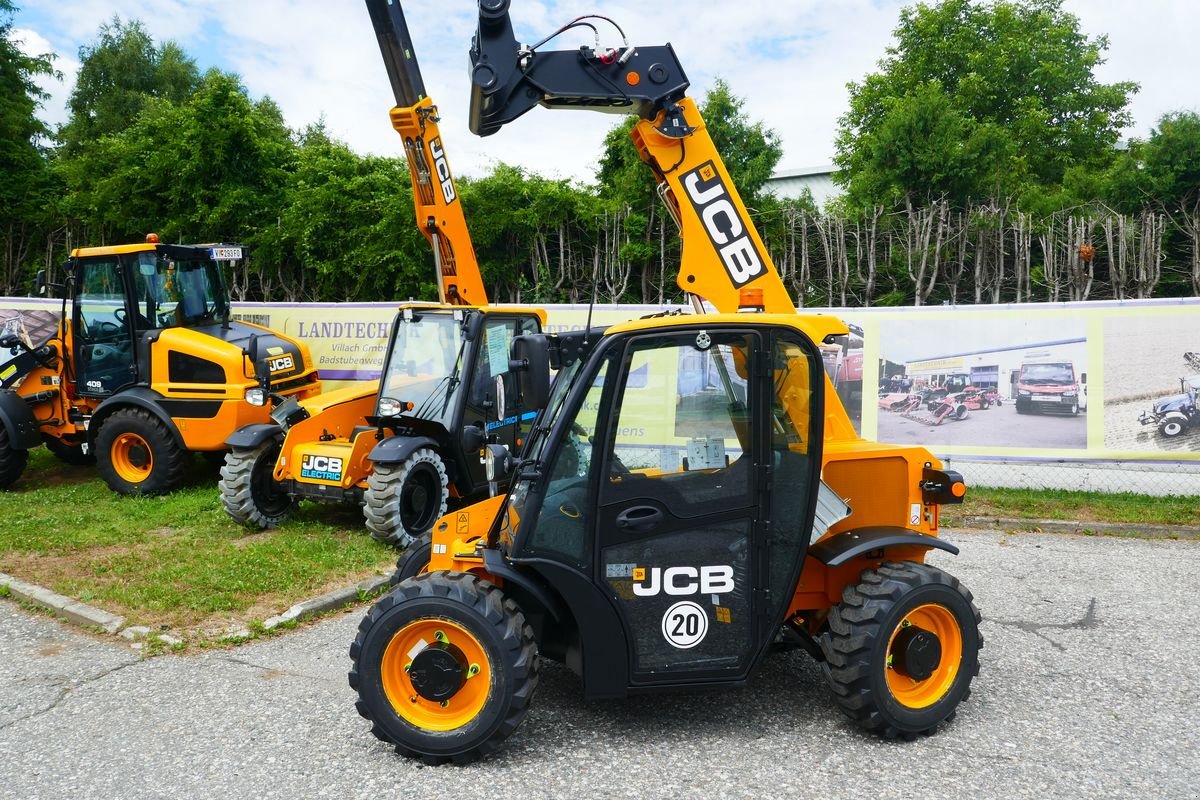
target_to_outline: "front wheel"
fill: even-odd
[[[1172,419],[1168,419],[1160,424],[1159,428],[1159,432],[1166,437],[1173,437],[1181,435],[1184,430],[1184,426],[1180,420]]]
[[[6,489],[18,480],[27,464],[29,451],[12,447],[8,433],[4,425],[0,422],[0,489]]]
[[[492,752],[519,726],[530,704],[538,679],[537,649],[532,630],[513,601],[505,598],[502,590],[467,573],[439,572],[423,574],[401,583],[370,610],[360,624],[349,654],[353,663],[348,679],[358,696],[355,708],[371,723],[374,736],[395,746],[398,753],[430,764],[471,762]]]
[[[187,451],[183,449],[163,422],[148,411],[140,408],[125,408],[113,412],[103,423],[96,437],[96,455],[98,470],[105,481],[112,490],[122,495],[155,495],[165,493],[175,488],[182,482],[188,460]]]
[[[267,529],[276,527],[288,519],[298,504],[274,478],[274,471],[282,445],[279,440],[270,440],[254,448],[237,448],[225,455],[219,483],[221,501],[225,510],[234,521],[251,528]]]
[[[401,548],[406,547],[414,538],[430,531],[437,519],[447,512],[448,479],[444,463],[436,451],[430,448],[419,448],[404,461],[396,464],[375,463],[364,496],[364,514],[367,527],[375,540]]]
[[[842,602],[830,613],[828,630],[822,637],[826,678],[841,709],[858,724],[886,738],[914,738],[919,734],[931,734],[954,717],[959,703],[969,695],[971,681],[979,672],[979,651],[984,641],[978,627],[982,618],[970,594],[955,578],[933,567],[913,562],[886,562],[877,569],[864,571],[859,584],[845,588]]]

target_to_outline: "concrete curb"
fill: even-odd
[[[93,607],[56,593],[35,584],[30,584],[0,572],[0,585],[6,586],[14,597],[46,608],[71,622],[84,627],[99,628],[109,634],[116,634],[125,624],[125,618]]]
[[[1200,540],[1200,527],[1131,523],[1114,523],[1060,520],[1049,520],[976,516],[968,516],[955,525],[968,529],[1005,530],[1119,536],[1153,539],[1175,539]]]
[[[270,630],[286,622],[299,621],[327,611],[336,610],[358,601],[362,595],[371,593],[389,584],[390,575],[378,575],[360,582],[352,586],[339,589],[325,595],[294,605],[284,612],[263,622],[263,629]]]

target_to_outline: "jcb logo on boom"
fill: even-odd
[[[452,204],[456,198],[456,193],[449,167],[440,138],[435,138],[430,143],[430,150],[434,158],[434,165],[446,204]]]
[[[294,369],[294,358],[289,354],[268,359],[268,370],[273,373]]]
[[[764,271],[764,260],[749,233],[749,229],[736,210],[731,197],[713,162],[709,161],[684,175],[682,181],[688,197],[691,202],[735,287],[739,288],[757,277]]]
[[[634,569],[633,591],[635,595],[643,597],[655,596],[661,593],[674,596],[721,594],[734,591],[733,567],[726,564],[700,567],[682,566],[663,569],[658,567]],[[647,582],[647,571],[650,577]]]
[[[314,455],[305,455],[302,460],[300,477],[321,480],[340,481],[343,470],[343,458]]]

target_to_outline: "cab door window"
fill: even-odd
[[[118,258],[88,260],[82,264],[76,301],[75,333],[78,368],[78,389],[84,394],[109,395],[135,379],[135,369],[131,330],[122,273]]]

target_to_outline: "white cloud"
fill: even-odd
[[[873,70],[890,42],[902,3],[897,0],[788,0],[695,0],[649,4],[631,1],[515,0],[512,12],[518,36],[531,41],[577,15],[599,10],[623,25],[633,44],[673,43],[699,97],[719,75],[747,102],[748,113],[781,133],[785,168],[830,162],[837,119],[847,106],[845,84]],[[115,15],[141,19],[157,40],[176,39],[198,60],[238,72],[254,96],[270,95],[281,107],[290,125],[299,128],[324,116],[330,131],[362,152],[399,154],[399,142],[386,117],[393,99],[362,0],[59,0],[38,11],[36,26],[18,17],[17,24],[60,52],[59,68],[72,75],[78,63],[64,54],[92,41],[98,26]],[[456,172],[477,174],[499,159],[556,177],[590,178],[612,119],[587,113],[552,113],[539,109],[486,140],[472,136],[467,129],[468,81],[466,52],[475,27],[475,3],[470,0],[409,0],[405,7],[429,93],[441,107],[445,137]],[[1143,84],[1131,107],[1137,123],[1129,133],[1145,136],[1162,112],[1198,104],[1190,82],[1191,37],[1200,27],[1200,6],[1183,0],[1154,0],[1134,5],[1122,0],[1066,0],[1089,35],[1110,34],[1109,62],[1098,71],[1102,81],[1134,80]],[[60,88],[45,116],[62,121],[66,95]],[[572,46],[582,40],[575,33],[563,38],[560,46]]]

